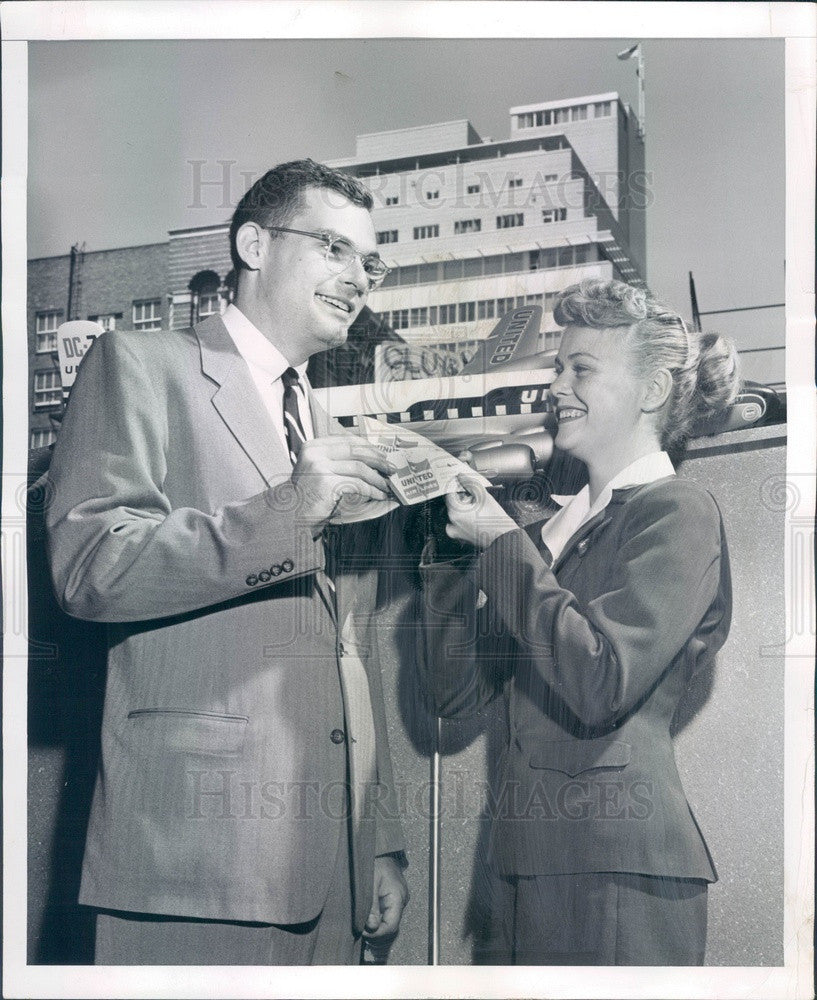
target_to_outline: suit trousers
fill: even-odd
[[[502,877],[494,873],[489,876],[489,925],[487,939],[475,948],[476,964],[543,965],[598,965],[695,966],[703,964],[706,939],[707,909],[707,882],[697,879],[684,879],[624,873],[586,873],[524,877]]]
[[[348,829],[344,822],[339,840],[335,870],[323,910],[315,918],[300,924],[281,925],[251,922],[206,920],[160,915],[100,910],[96,915],[95,965],[348,965],[359,964],[362,938],[353,931],[353,903]]]

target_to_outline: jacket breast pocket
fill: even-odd
[[[171,751],[218,756],[235,756],[242,753],[249,717],[169,708],[150,708],[134,710],[128,713],[128,736],[132,749],[146,754],[164,751]]]
[[[619,741],[589,741],[585,743],[574,741],[543,741],[536,744],[530,752],[529,763],[532,768],[553,770],[574,777],[586,771],[598,769],[622,769],[630,763],[632,756],[632,749],[629,744]]]

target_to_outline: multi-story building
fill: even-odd
[[[618,277],[635,284],[645,281],[645,202],[644,145],[633,113],[614,92],[510,108],[510,138],[483,141],[467,120],[357,136],[355,156],[331,163],[363,180],[374,196],[373,216],[383,258],[393,268],[353,330],[348,346],[337,350],[330,364],[315,358],[310,373],[317,385],[332,380],[347,382],[371,376],[374,344],[390,338],[425,344],[480,339],[488,334],[502,314],[522,304],[537,303],[545,308],[541,350],[555,343],[552,303],[559,290],[585,276]],[[49,444],[54,439],[62,398],[56,354],[56,329],[65,319],[94,319],[104,327],[153,331],[181,328],[224,308],[231,296],[232,280],[227,224],[169,231],[166,243],[66,255],[29,261],[28,311],[32,448]]]
[[[91,252],[76,247],[67,255],[34,259],[28,262],[27,320],[28,326],[30,426],[30,448],[41,448],[53,442],[58,426],[56,422],[62,408],[62,392],[57,351],[57,328],[68,319],[92,319],[106,330],[118,328],[155,331],[168,328],[169,304],[167,293],[168,243],[146,245]]]
[[[511,108],[510,138],[500,141],[482,140],[467,120],[358,136],[355,157],[331,163],[363,180],[375,196],[374,220],[383,257],[394,268],[370,302],[373,309],[409,342],[484,337],[504,312],[522,304],[539,303],[545,310],[542,350],[549,346],[547,332],[554,332],[552,301],[563,287],[586,276],[617,277],[636,284],[645,281],[645,200],[644,146],[635,117],[614,92],[575,99]]]

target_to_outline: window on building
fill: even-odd
[[[62,399],[62,390],[60,377],[57,371],[37,372],[34,377],[34,410],[40,410],[60,406]]]
[[[377,231],[376,238],[378,244],[398,243],[398,230]]]
[[[530,128],[534,126],[534,113],[524,113],[517,116],[518,128]]]
[[[385,206],[393,206],[399,204],[399,195],[392,195],[390,196],[386,196],[385,201]]]
[[[510,297],[508,298],[501,298],[496,300],[497,317],[500,317],[514,308],[514,299]]]
[[[518,188],[522,186],[523,181],[522,177],[517,176],[509,179],[509,188]]]
[[[413,237],[415,240],[435,238],[439,236],[439,227],[438,224],[414,227],[413,232]]]
[[[426,200],[438,200],[440,194],[439,190],[430,190],[425,193]]]
[[[393,310],[391,313],[391,327],[395,330],[408,328],[409,324],[409,311],[406,309],[402,310]]]
[[[439,320],[440,324],[448,324],[456,322],[456,304],[445,304],[439,306]]]
[[[568,123],[570,120],[570,108],[561,108],[563,109],[558,109],[553,112],[555,124],[559,124]]]
[[[495,300],[491,299],[489,300],[482,300],[477,303],[477,315],[479,320],[495,318]]]
[[[409,319],[411,327],[424,326],[428,324],[428,309],[425,307],[420,307],[411,309]]]
[[[588,110],[587,105],[579,105],[581,106],[576,106],[571,109],[573,121],[586,120]]]
[[[213,315],[219,315],[221,312],[221,297],[216,290],[213,292],[205,292],[200,294],[198,302],[198,308],[197,312],[199,321]]]
[[[496,225],[498,229],[511,228],[525,225],[524,224],[524,213],[516,213],[499,216],[496,217]]]
[[[33,449],[47,447],[53,443],[56,439],[56,435],[54,431],[49,429],[32,430],[30,438],[30,448]]]
[[[550,182],[554,182],[558,180],[558,174],[552,173],[544,175],[544,180],[546,183]]]
[[[137,330],[157,330],[161,329],[161,299],[152,299],[133,302],[133,327]]]
[[[595,104],[594,109],[596,118],[610,116],[612,113],[612,102],[608,101],[606,102],[602,102]]]
[[[542,209],[542,223],[552,223],[566,220],[566,207],[561,208],[547,209]]]
[[[481,187],[480,183],[475,183],[467,185],[467,194],[476,194],[480,193]]]
[[[399,266],[392,269],[384,283],[392,287],[404,287],[432,283],[457,281],[468,278],[506,274],[523,273],[527,271],[558,267],[573,262],[573,254],[578,264],[597,259],[593,245],[573,248],[546,249],[449,260],[438,263]]]
[[[547,125],[551,125],[553,121],[553,112],[550,110],[544,110],[537,113],[537,126]]]
[[[57,330],[63,313],[59,310],[50,310],[36,313],[35,320],[36,344],[35,350],[37,354],[47,354],[57,350]]]
[[[464,234],[470,232],[481,232],[481,219],[469,219],[467,220],[455,220],[454,225],[454,231],[455,235]]]
[[[123,313],[114,313],[112,314],[104,314],[90,315],[88,319],[99,324],[105,332],[116,328],[117,322],[123,318]]]
[[[473,322],[476,318],[476,302],[471,302],[459,303],[458,308],[458,316],[459,322]]]
[[[525,305],[543,305],[544,300],[544,296],[543,292],[538,294],[533,294],[525,296]]]

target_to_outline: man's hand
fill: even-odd
[[[373,896],[371,911],[365,923],[364,938],[376,957],[384,956],[397,933],[403,911],[409,900],[409,891],[400,867],[395,859],[389,856],[375,857]]]
[[[302,517],[315,533],[319,532],[329,519],[342,497],[354,497],[363,500],[384,500],[391,496],[386,476],[395,471],[393,463],[379,450],[361,439],[348,436],[329,436],[308,441],[303,444],[291,478],[300,499]]]
[[[479,549],[485,548],[501,535],[516,528],[516,523],[487,491],[480,482],[459,475],[458,480],[462,489],[455,493],[449,493],[446,497],[448,523],[445,530],[448,537],[456,541],[467,543]]]

